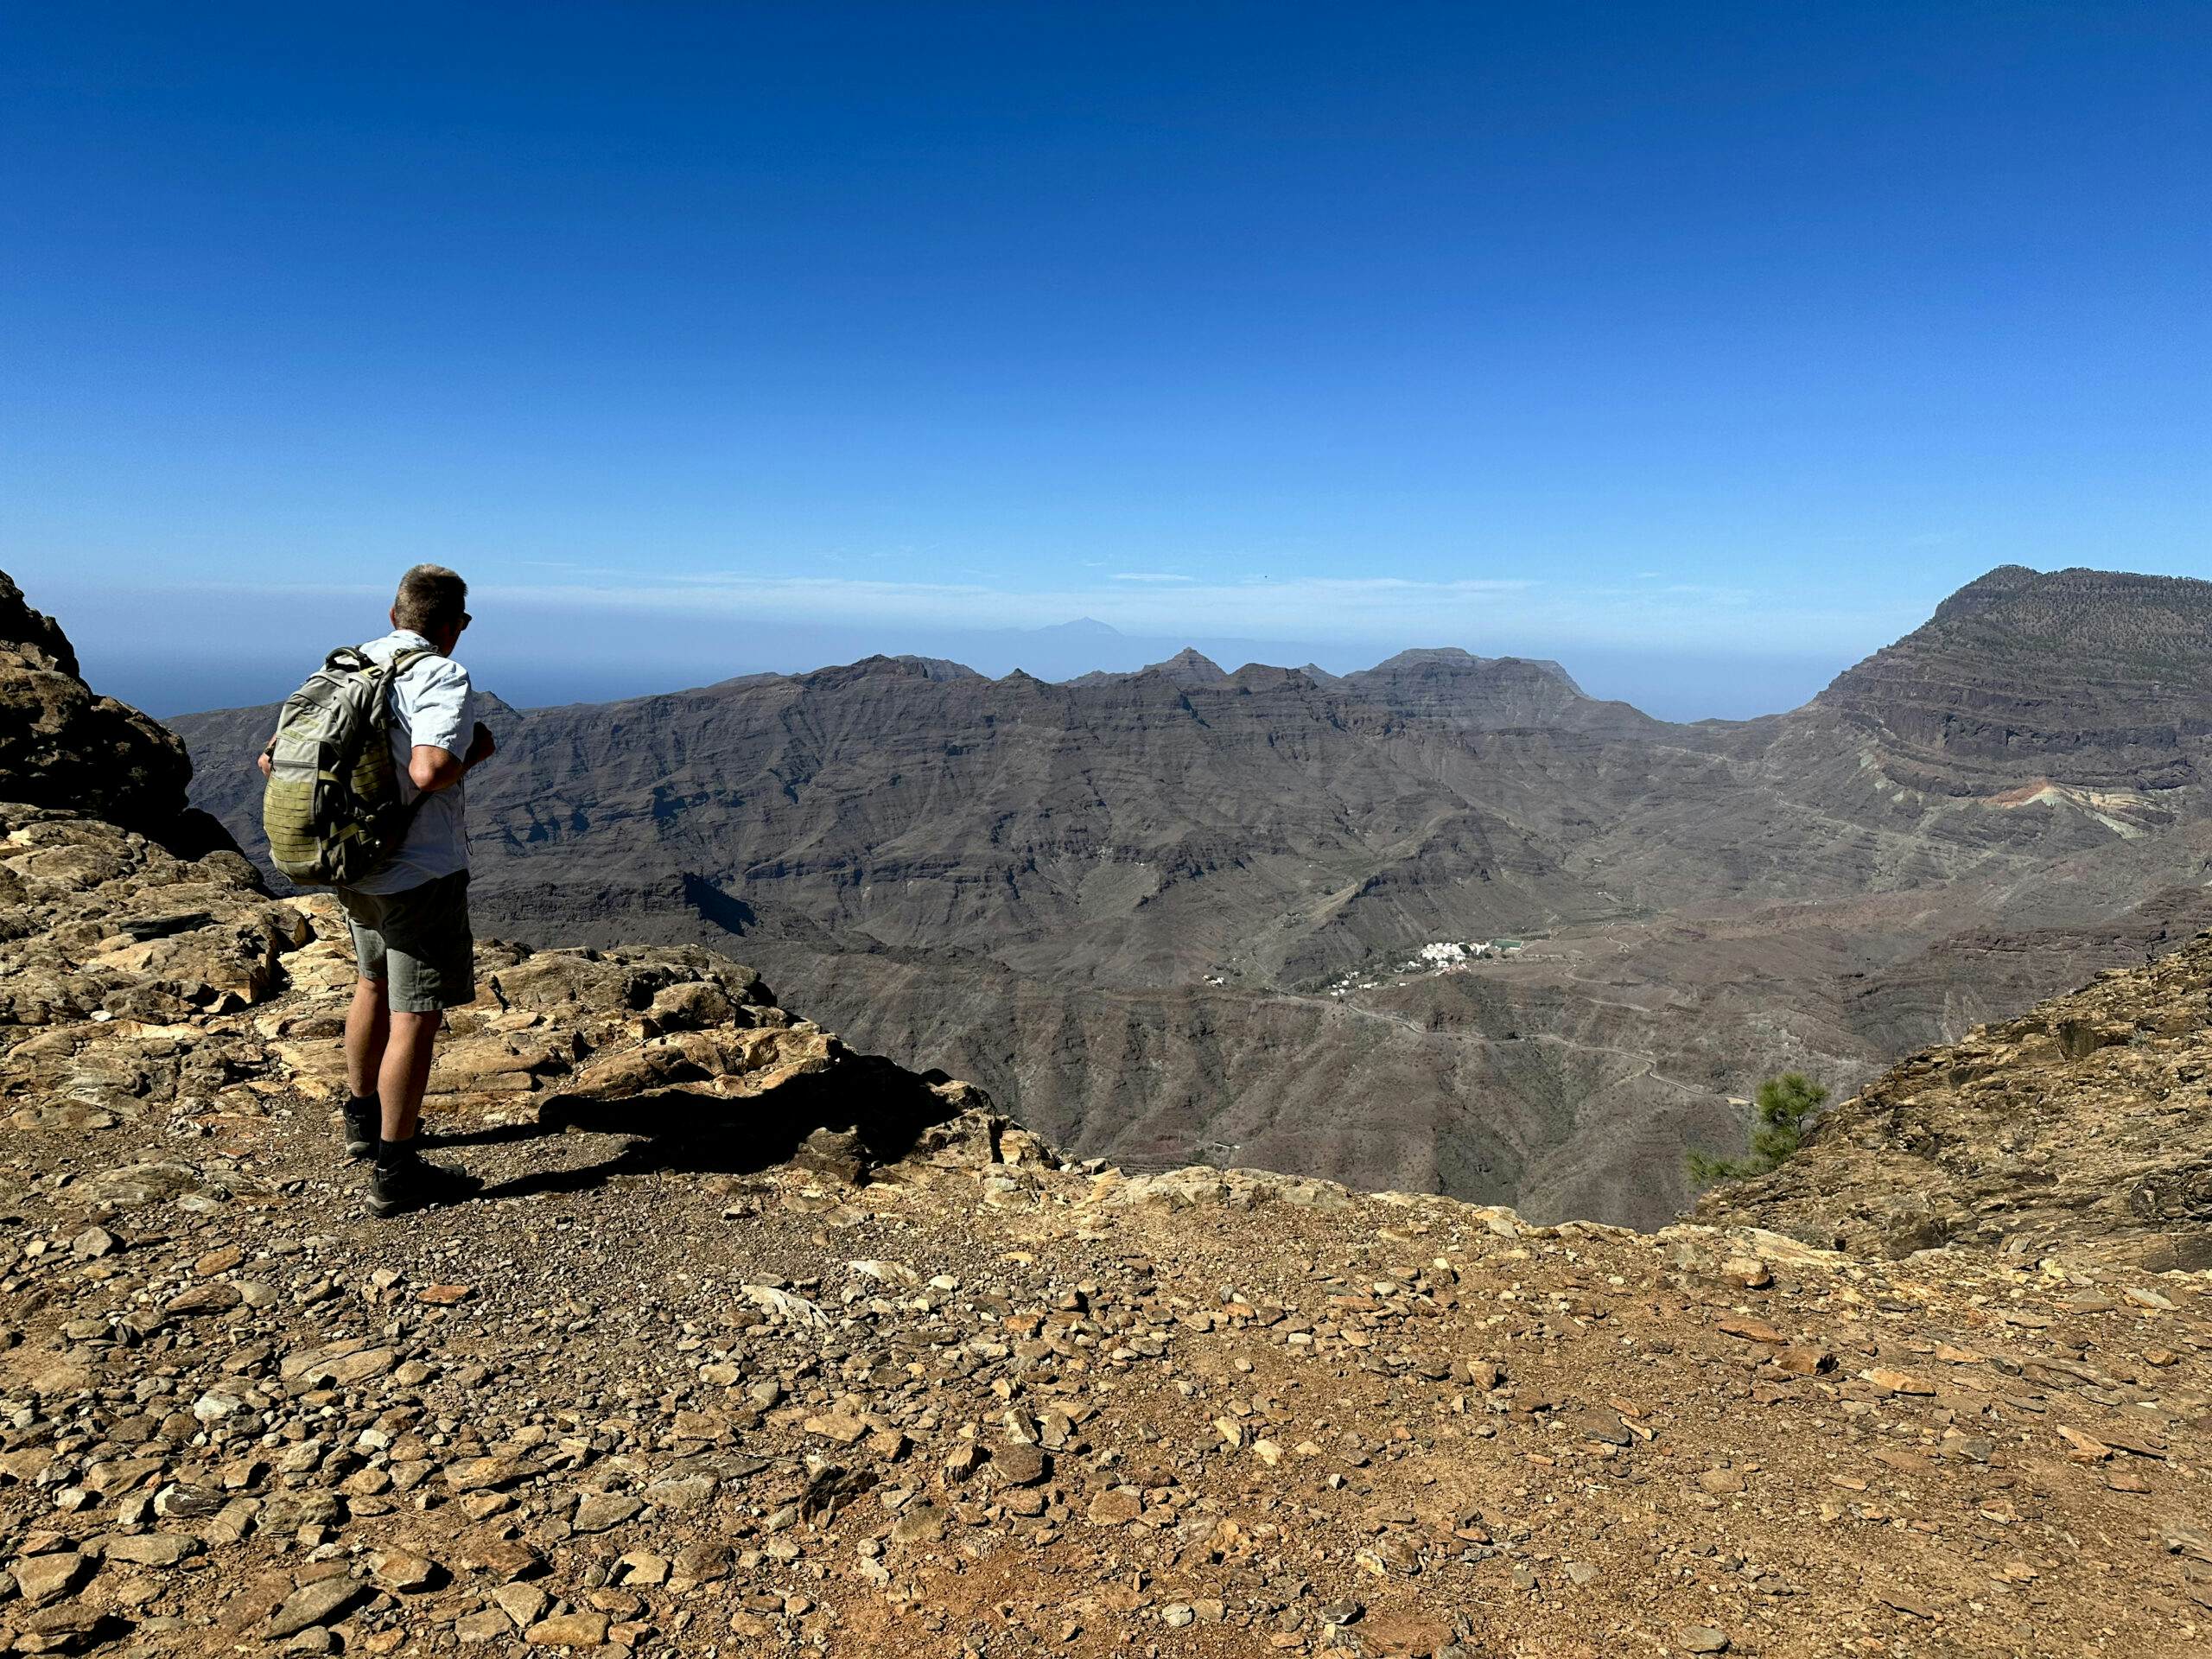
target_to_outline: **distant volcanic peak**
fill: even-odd
[[[1497,659],[1500,664],[1516,664],[1545,677],[1556,680],[1578,696],[1589,696],[1562,664],[1553,659],[1540,659],[1507,658]]]
[[[1228,682],[1246,691],[1311,685],[1307,671],[1281,667],[1255,662],[1244,664],[1228,677]]]
[[[1332,686],[1343,684],[1343,677],[1323,669],[1314,663],[1310,662],[1300,666],[1297,671],[1319,685]]]
[[[1046,635],[1065,638],[1093,637],[1099,639],[1119,639],[1124,637],[1120,631],[1110,625],[1094,618],[1084,616],[1066,622],[1047,626],[1027,631],[1032,636]]]
[[[1219,665],[1192,647],[1187,646],[1164,662],[1147,665],[1141,672],[1158,674],[1185,685],[1215,685],[1226,682],[1230,677]]]
[[[1989,574],[1948,600],[1929,623],[1849,669],[1820,694],[1814,705],[1872,737],[1885,775],[1910,787],[1939,794],[1985,796],[2045,785],[2100,791],[2164,791],[2202,783],[2212,772],[2212,582],[2074,568],[2041,575],[2010,566]]]

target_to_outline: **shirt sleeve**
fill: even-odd
[[[473,733],[473,693],[467,669],[449,658],[424,658],[410,666],[401,676],[397,690],[400,712],[412,747],[429,746],[442,748],[460,759],[466,756]]]

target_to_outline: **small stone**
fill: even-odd
[[[1833,1354],[1816,1347],[1801,1344],[1794,1344],[1783,1350],[1775,1356],[1773,1363],[1777,1369],[1789,1376],[1809,1376],[1827,1373],[1834,1369],[1837,1361]]]
[[[1877,1389],[1897,1395],[1929,1396],[1936,1393],[1935,1385],[1911,1374],[1885,1368],[1875,1368],[1861,1372],[1862,1379]]]
[[[506,1617],[498,1609],[492,1608],[465,1615],[454,1623],[454,1633],[462,1645],[485,1645],[505,1638],[512,1628]]]
[[[635,1497],[612,1494],[586,1493],[579,1502],[570,1522],[578,1533],[595,1533],[606,1531],[635,1516],[644,1508],[641,1501]]]
[[[501,1586],[493,1592],[493,1599],[518,1629],[527,1629],[541,1618],[550,1599],[546,1591],[532,1583],[516,1582]]]
[[[941,1542],[944,1533],[944,1518],[942,1511],[929,1503],[918,1503],[901,1515],[892,1528],[891,1536],[894,1542],[910,1544]]]
[[[673,1576],[699,1583],[715,1582],[727,1576],[731,1564],[730,1552],[727,1546],[708,1543],[693,1543],[686,1546],[679,1551],[672,1564]]]
[[[530,1645],[596,1649],[605,1644],[609,1620],[605,1613],[580,1611],[559,1615],[542,1620],[524,1631],[524,1640]]]
[[[644,1498],[658,1509],[678,1511],[690,1511],[702,1508],[713,1499],[716,1486],[715,1479],[710,1475],[700,1474],[657,1482],[645,1490]]]
[[[1034,1445],[1017,1444],[1001,1447],[991,1455],[990,1466],[1001,1480],[1013,1486],[1029,1486],[1045,1479],[1050,1471],[1050,1459]]]
[[[1694,1654],[1715,1654],[1726,1652],[1730,1645],[1730,1638],[1718,1628],[1707,1625],[1684,1626],[1676,1631],[1676,1643],[1682,1651]]]
[[[86,1228],[72,1239],[69,1248],[73,1255],[84,1260],[98,1259],[111,1254],[119,1248],[119,1240],[106,1229],[96,1225]]]
[[[1133,1488],[1121,1487],[1101,1491],[1092,1500],[1086,1513],[1091,1524],[1106,1526],[1121,1525],[1135,1520],[1142,1511],[1142,1496]]]
[[[448,1487],[457,1494],[503,1489],[543,1472],[535,1465],[513,1457],[493,1455],[465,1459],[447,1466],[442,1472]]]
[[[849,1446],[855,1443],[868,1433],[868,1426],[858,1417],[841,1409],[823,1415],[808,1417],[804,1423],[804,1432],[826,1438],[838,1444]]]
[[[377,1550],[370,1556],[371,1575],[374,1582],[385,1589],[403,1592],[416,1592],[429,1589],[441,1575],[438,1565],[429,1558],[411,1551],[392,1547]]]
[[[224,1282],[215,1282],[190,1287],[164,1304],[163,1312],[175,1315],[206,1315],[229,1311],[239,1306],[245,1298],[237,1286]]]
[[[202,1540],[192,1535],[175,1533],[150,1533],[109,1539],[103,1551],[105,1560],[146,1567],[169,1567],[202,1550]]]
[[[324,1369],[331,1384],[340,1387],[350,1387],[381,1376],[391,1370],[396,1360],[395,1351],[386,1348],[364,1350],[331,1360]]]
[[[1617,1410],[1590,1408],[1571,1414],[1567,1420],[1570,1427],[1582,1437],[1611,1446],[1623,1446],[1630,1445],[1634,1439]]]
[[[82,1584],[93,1570],[93,1562],[76,1552],[62,1552],[18,1559],[12,1570],[22,1599],[35,1606],[64,1597]]]
[[[272,1638],[281,1639],[328,1623],[352,1605],[363,1591],[361,1584],[342,1573],[315,1580],[293,1592],[276,1611],[266,1633]]]

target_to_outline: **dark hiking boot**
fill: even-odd
[[[464,1202],[475,1197],[482,1191],[482,1180],[464,1172],[412,1156],[376,1164],[371,1173],[366,1205],[372,1215],[381,1217],[407,1211]]]
[[[381,1127],[381,1106],[378,1096],[373,1096],[347,1099],[342,1108],[345,1147],[347,1156],[356,1160],[372,1159],[377,1152]]]

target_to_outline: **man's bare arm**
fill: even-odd
[[[480,722],[477,722],[467,757],[458,757],[446,748],[431,745],[416,745],[412,749],[408,767],[410,779],[418,791],[425,794],[439,792],[460,782],[467,771],[491,756],[496,748],[490,731]]]

